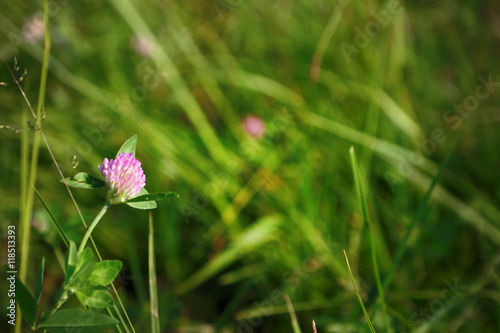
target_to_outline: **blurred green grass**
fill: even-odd
[[[367,196],[382,277],[386,273],[423,196],[457,133],[463,133],[425,214],[416,228],[385,299],[394,331],[491,332],[499,331],[498,246],[500,242],[499,135],[500,113],[498,87],[466,118],[454,112],[454,122],[443,118],[455,103],[462,104],[479,85],[478,76],[500,80],[498,68],[500,9],[495,1],[460,4],[448,0],[433,5],[419,1],[404,1],[382,30],[348,60],[341,45],[356,45],[356,28],[364,30],[389,3],[380,2],[224,1],[190,3],[141,1],[81,2],[54,1],[51,18],[52,49],[43,128],[66,176],[82,171],[98,175],[97,165],[112,155],[125,139],[138,132],[137,154],[144,167],[149,191],[174,190],[181,199],[162,202],[155,212],[158,286],[162,332],[201,332],[290,332],[292,328],[282,294],[289,293],[303,332],[312,331],[310,321],[315,318],[319,332],[368,331],[352,288],[341,250],[345,248],[363,298],[377,330],[383,327],[380,311],[373,315],[376,291],[367,233],[364,227],[349,164],[348,148],[355,145]],[[147,215],[126,207],[113,207],[93,235],[105,258],[123,260],[125,268],[118,282],[122,298],[138,332],[149,331],[147,268]],[[16,56],[21,69],[28,68],[24,88],[34,106],[37,94],[43,44],[19,39],[23,26],[38,10],[37,3],[7,3],[0,15],[0,53],[9,62]],[[79,241],[84,229],[45,149],[41,149],[37,188],[71,238]],[[5,131],[1,133],[1,206],[2,230],[18,221],[20,135]],[[62,277],[53,248],[62,244],[54,230],[45,231],[38,226],[49,221],[36,201],[36,226],[32,240],[31,261],[36,268],[43,255],[48,259],[43,303],[53,303]],[[13,84],[0,88],[1,124],[21,127],[22,96]],[[87,221],[93,218],[105,198],[105,193],[80,191],[73,191]],[[248,138],[239,120],[253,113],[265,120],[268,132],[261,141]],[[130,47],[134,36],[142,36],[157,46],[151,56],[141,56]],[[316,83],[311,66],[315,53],[322,59]],[[456,295],[449,291],[449,283],[467,286]],[[11,83],[7,69],[2,65],[0,81]],[[336,30],[324,30],[338,16]],[[33,268],[27,281],[34,281],[37,270]],[[427,152],[424,140],[435,147]],[[79,166],[71,168],[74,155]],[[317,45],[324,35],[325,46]]]

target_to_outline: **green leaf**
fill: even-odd
[[[45,203],[42,199],[38,191],[37,191],[35,187],[34,190],[40,201],[44,207],[55,227],[62,239],[66,246],[69,247],[69,240],[61,226],[49,210]]]
[[[154,209],[157,208],[156,202],[154,201],[131,202],[127,201],[126,204],[133,208],[146,210],[150,209]],[[135,198],[146,195],[150,194],[149,193],[145,188],[142,188],[140,192]],[[130,199],[133,200],[134,198]]]
[[[107,328],[118,324],[117,320],[111,317],[92,311],[86,311],[79,308],[73,308],[69,309],[63,309],[54,313],[38,326],[41,328],[47,329],[51,333],[62,333],[70,331],[73,331],[72,328],[79,328],[79,330],[73,330],[80,333],[94,332],[100,329]]]
[[[106,185],[104,181],[94,177],[84,172],[80,172],[72,177],[65,178],[60,182],[66,182],[68,186],[76,188],[93,189],[104,187]]]
[[[37,305],[38,305],[40,301],[43,283],[44,275],[45,262],[45,258],[43,256],[42,261],[39,270],[36,283],[35,292],[35,298]]]
[[[173,192],[161,192],[159,193],[154,193],[142,195],[139,195],[127,201],[127,203],[132,202],[139,202],[152,201],[161,200],[166,198],[173,197],[173,196],[178,198],[179,196],[177,193]]]
[[[31,326],[34,326],[38,310],[37,302],[35,299],[22,282],[13,275],[12,274],[12,278],[15,278],[16,290],[15,295],[16,300],[19,306],[24,317],[27,319]]]
[[[113,300],[111,296],[104,287],[100,287],[96,288],[86,290],[76,291],[76,294],[79,300],[85,305],[94,308],[104,308],[113,306]]]
[[[89,247],[78,256],[76,268],[72,276],[66,284],[65,289],[73,291],[86,289],[90,284],[88,280],[92,273],[96,265],[97,260]]]
[[[95,286],[106,286],[110,284],[116,277],[120,271],[122,267],[122,262],[117,260],[103,260],[105,261],[98,262],[95,267],[89,279],[90,283]]]
[[[69,249],[68,253],[66,257],[65,268],[65,279],[63,284],[61,287],[55,306],[55,310],[62,306],[73,293],[73,291],[67,289],[66,287],[69,282],[73,276],[75,272],[78,258],[77,257],[77,250],[75,242],[69,240]]]
[[[135,158],[135,153],[138,135],[136,133],[135,135],[128,139],[121,147],[118,152],[116,156],[117,156],[122,153],[133,153]]]

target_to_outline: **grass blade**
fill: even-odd
[[[263,217],[238,235],[224,251],[222,251],[209,262],[178,285],[174,291],[177,295],[181,295],[197,287],[223,269],[242,257],[247,253],[259,247],[276,239],[277,230],[282,221],[281,215],[271,215]]]
[[[359,302],[364,314],[371,332],[374,333],[376,332],[372,324],[368,314],[364,305],[361,298],[354,279],[349,263],[345,250],[343,250],[345,258],[349,272],[357,298]]]
[[[332,13],[328,22],[316,47],[310,69],[310,81],[315,83],[318,81],[321,68],[323,57],[338,27],[343,15],[343,13],[347,6],[350,0],[344,0],[339,2],[336,7]]]
[[[151,331],[153,333],[160,333],[159,309],[158,304],[157,280],[156,277],[155,254],[154,249],[154,238],[153,219],[152,212],[149,212],[149,227],[150,229],[148,247],[148,260],[149,276],[150,298]]]
[[[395,256],[383,284],[384,292],[388,289],[394,275],[397,267],[402,258],[407,247],[409,239],[416,225],[422,218],[426,210],[430,198],[439,181],[450,158],[459,140],[460,135],[457,135],[442,163],[440,165],[437,173],[432,180],[432,181],[420,203],[415,214],[414,214],[406,233],[405,237],[399,245]]]
[[[69,239],[62,228],[58,221],[55,218],[48,208],[38,191],[33,186],[34,191],[38,197],[43,206],[50,218],[54,225],[54,226],[61,237],[67,248],[69,248]]]
[[[44,273],[45,269],[45,257],[43,257],[42,260],[39,270],[37,279],[36,284],[35,290],[35,294],[34,296],[37,303],[37,305],[38,305],[40,301],[43,284]]]
[[[23,184],[26,185],[24,194],[26,195],[25,199],[26,205],[23,206],[23,210],[21,225],[21,253],[19,273],[19,280],[25,284],[28,266],[29,252],[31,229],[30,222],[32,214],[34,191],[27,184]],[[50,56],[50,37],[48,7],[48,0],[43,0],[42,4],[43,8],[44,32],[44,53],[42,67],[38,100],[38,105],[35,117],[38,128],[41,128],[42,115],[41,112],[44,104],[46,87],[48,70],[48,64]],[[37,175],[37,168],[39,151],[41,140],[40,130],[36,130],[34,137],[29,178],[29,184],[35,185]],[[20,313],[16,320],[15,332],[20,333],[22,329],[22,317]],[[19,87],[19,83],[14,76],[14,79]],[[27,138],[23,134],[23,139]],[[23,149],[24,153],[27,151]]]
[[[295,333],[302,333],[302,332],[298,323],[293,306],[293,305],[288,294],[285,294],[284,297],[285,298],[289,314],[290,314],[293,331]]]
[[[38,310],[38,303],[30,292],[24,284],[19,280],[15,278],[16,288],[15,298],[21,311],[25,318],[30,324],[34,328]]]
[[[385,304],[384,292],[380,278],[379,270],[377,260],[375,241],[375,236],[371,221],[369,217],[366,199],[361,181],[360,171],[353,146],[349,149],[351,164],[356,187],[361,206],[363,218],[365,222],[368,226],[370,231],[370,240],[371,256],[375,279],[378,292],[382,308],[385,323],[387,332],[391,332],[390,331],[389,321]]]

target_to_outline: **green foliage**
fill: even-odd
[[[83,304],[95,308],[105,308],[113,305],[113,299],[109,294],[105,287],[111,283],[116,278],[122,267],[122,263],[117,260],[106,260],[98,262],[90,248],[86,248],[82,253],[78,255],[75,268],[70,263],[66,268],[66,279],[61,291],[63,302],[72,294],[76,292],[76,295]],[[68,257],[74,257],[74,253],[70,250]]]
[[[74,328],[80,328],[89,331],[103,328],[119,323],[115,319],[95,312],[78,309],[58,309],[74,292],[83,305],[96,309],[112,307],[114,303],[106,288],[117,276],[122,267],[122,262],[115,260],[108,260],[97,263],[92,251],[88,248],[77,257],[75,243],[71,241],[70,248],[66,260],[66,278],[62,287],[58,303],[52,313],[38,324],[36,322],[42,287],[45,264],[45,258],[42,259],[35,290],[34,298],[21,281],[16,280],[16,299],[24,316],[34,329],[42,328],[47,329],[51,332],[57,332],[63,329]]]
[[[157,205],[155,201],[141,201],[141,200],[137,202],[133,201],[129,201],[133,200],[138,197],[147,197],[150,195],[148,191],[144,188],[142,188],[138,195],[135,197],[126,202],[127,205],[136,209],[146,210],[153,209],[157,208]]]
[[[63,180],[60,181],[67,184],[67,185],[75,188],[94,189],[100,188],[105,186],[105,182],[90,175],[84,172],[81,172],[71,177],[66,178]]]
[[[35,326],[35,322],[38,310],[37,300],[33,296],[26,287],[20,280],[16,278],[16,300],[20,308],[22,313],[31,326]]]
[[[85,289],[89,282],[89,279],[95,268],[97,260],[96,259],[90,248],[86,248],[78,257],[77,261],[76,266],[73,273],[66,277],[65,289],[72,291]],[[69,271],[67,268],[67,272]]]
[[[125,141],[125,142],[118,151],[116,155],[117,156],[122,153],[126,153],[127,154],[131,153],[135,156],[136,147],[137,143],[138,135],[136,134],[132,136],[132,137]]]
[[[102,329],[111,327],[119,323],[117,320],[108,316],[89,310],[83,310],[79,308],[72,308],[70,309],[66,309],[60,310],[48,317],[47,319],[40,323],[39,327],[47,330],[51,333],[63,333],[68,331],[68,329],[76,329],[80,332],[85,333],[90,333],[98,331]]]
[[[45,267],[45,257],[43,257],[42,260],[37,277],[34,297],[36,301],[37,305],[39,305],[43,286],[44,275]]]
[[[171,197],[175,197],[177,198],[180,196],[176,193],[172,192],[167,192],[163,193],[155,193],[147,194],[143,195],[141,194],[127,201],[127,203],[141,202],[152,201],[160,200]]]
[[[62,227],[59,222],[58,222],[50,211],[39,193],[35,188],[34,190],[35,192],[43,206],[48,215],[49,215],[50,219],[61,238],[67,247],[71,246],[70,245],[70,242]]]
[[[55,237],[78,243],[83,232],[105,199],[105,191],[83,191],[70,187],[72,196],[57,180],[84,172],[99,178],[97,167],[105,157],[112,157],[128,137],[126,151],[137,152],[147,177],[147,190],[154,194],[169,189],[181,195],[178,200],[131,202],[127,205],[155,211],[155,248],[159,331],[286,332],[293,330],[282,294],[290,294],[301,330],[309,333],[311,318],[316,320],[318,333],[368,331],[362,308],[355,296],[342,253],[345,247],[362,301],[376,331],[386,331],[377,283],[381,277],[391,331],[498,332],[499,282],[495,276],[500,239],[498,178],[500,101],[497,34],[499,3],[491,0],[459,3],[447,0],[431,6],[421,1],[228,1],[168,2],[113,0],[105,3],[55,1],[50,11],[50,66],[43,66],[44,43],[28,41],[22,33],[33,30],[24,27],[41,8],[30,2],[5,2],[0,15],[0,54],[12,68],[14,55],[18,55],[16,77],[29,70],[21,84],[33,106],[38,104],[40,69],[48,68],[45,105],[34,108],[35,113],[47,113],[41,124],[49,150],[32,117],[6,70],[0,71],[1,123],[24,130],[19,134],[1,130],[0,213],[6,224],[17,224],[19,212],[31,233],[26,281],[35,281],[42,256],[46,258],[44,294],[40,299],[39,314],[50,315],[52,302],[63,303],[54,314],[80,303],[78,295],[59,294],[62,285],[47,284],[75,273],[78,249],[74,244],[71,265],[64,265],[66,249],[53,241]],[[123,260],[124,269],[114,285],[138,333],[150,331],[149,302],[148,225],[145,210],[112,205],[86,245],[97,258]],[[348,149],[355,145],[364,192],[364,212],[355,193]],[[248,136],[241,123],[249,113],[262,118],[267,130],[260,140]],[[45,230],[36,214],[29,218],[29,190],[35,185],[45,203],[35,200],[33,207],[48,215]],[[110,292],[118,307],[108,309],[117,319],[126,317],[114,292]],[[36,173],[28,161],[40,145],[40,157]],[[64,175],[52,172],[52,153]],[[472,107],[478,92],[490,95]],[[380,273],[374,273],[373,245]],[[481,84],[480,78],[493,80],[489,88]],[[345,43],[356,51],[346,56]],[[81,297],[92,296],[82,285]],[[27,233],[17,233],[19,246]],[[371,219],[373,230],[363,221]],[[377,21],[386,20],[376,31]]]
[[[122,262],[117,260],[103,260],[105,261],[98,262],[95,267],[89,279],[91,284],[95,286],[106,286],[110,284],[116,277],[122,268]]]
[[[94,287],[90,289],[80,289],[76,291],[76,295],[82,304],[88,306],[92,308],[105,308],[113,306],[113,300],[111,296],[105,288]]]

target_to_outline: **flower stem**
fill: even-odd
[[[80,255],[83,251],[90,236],[92,232],[97,225],[98,223],[109,207],[111,205],[107,202],[106,202],[101,210],[94,220],[88,228],[87,231],[84,236],[81,244],[78,251],[78,255]]]

